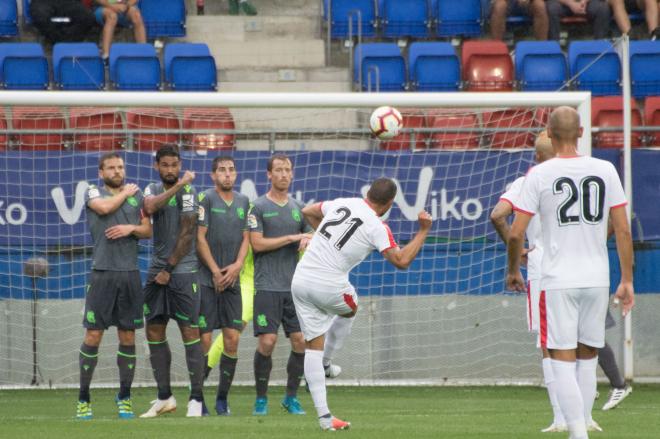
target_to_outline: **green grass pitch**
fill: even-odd
[[[291,416],[280,409],[279,403],[283,392],[283,388],[272,388],[270,392],[270,414],[265,417],[251,417],[254,395],[252,387],[233,387],[230,397],[232,416],[185,419],[187,389],[175,389],[179,407],[176,413],[153,419],[118,420],[113,400],[115,391],[108,389],[92,389],[94,419],[90,421],[74,421],[77,390],[0,390],[0,438],[114,438],[242,438],[296,438],[319,437],[330,434],[360,438],[404,438],[408,439],[431,438],[462,439],[567,437],[563,434],[543,434],[538,431],[550,423],[551,417],[545,389],[532,387],[330,387],[328,392],[330,405],[336,415],[351,422],[351,431],[328,433],[319,431],[311,399],[308,393],[301,391],[301,401],[308,414],[304,416]],[[604,433],[592,433],[591,438],[633,438],[648,439],[660,437],[660,385],[636,385],[632,394],[615,410],[603,412],[599,409],[605,401],[608,389],[600,386],[601,398],[595,403],[594,417],[604,429]],[[133,391],[134,408],[137,414],[145,412],[156,391],[152,388],[138,388]],[[206,395],[212,412],[214,389],[207,386]]]

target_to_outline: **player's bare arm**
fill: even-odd
[[[499,236],[505,244],[508,242],[510,227],[507,221],[508,217],[513,213],[513,209],[511,205],[508,201],[500,200],[493,209],[490,215],[490,220]]]
[[[208,267],[213,277],[213,281],[216,292],[221,291],[221,283],[222,275],[220,267],[218,266],[213,257],[206,237],[208,231],[208,227],[200,225],[198,225],[197,234],[197,253],[201,262]]]
[[[136,184],[125,184],[120,191],[115,195],[105,198],[101,197],[95,198],[89,201],[88,205],[93,211],[99,215],[108,215],[118,210],[127,198],[134,195],[138,192],[139,188]]]
[[[184,175],[171,187],[160,194],[146,196],[144,200],[144,209],[146,214],[150,216],[165,206],[171,197],[176,195],[179,190],[186,185],[192,183],[195,177],[195,173],[191,171],[185,171]]]
[[[132,235],[139,239],[149,239],[152,235],[152,225],[148,216],[143,216],[139,225],[129,224],[123,224],[112,226],[105,231],[105,236],[109,239],[117,239]]]
[[[522,254],[525,232],[531,219],[531,215],[520,212],[516,212],[514,220],[510,230],[507,246],[508,262],[507,268],[506,283],[507,288],[513,291],[517,291],[522,292],[526,291],[524,280],[520,271],[520,266]]]
[[[243,239],[235,262],[220,269],[221,274],[220,281],[220,288],[223,290],[233,285],[237,280],[243,267],[244,262],[248,252],[249,246],[249,231],[243,231]]]
[[[263,233],[251,231],[250,233],[250,243],[255,253],[265,252],[275,250],[290,244],[301,241],[304,238],[310,235],[300,233],[300,234],[287,235],[271,238],[267,238],[263,237]]]
[[[615,296],[622,308],[622,314],[625,315],[633,308],[634,304],[633,271],[633,250],[631,234],[625,207],[622,206],[610,209],[611,224],[614,230],[616,241],[617,251],[620,263],[621,275],[621,279],[616,291]]]
[[[383,254],[386,260],[399,269],[404,269],[408,268],[419,252],[423,245],[432,225],[432,216],[427,212],[422,210],[418,215],[419,230],[411,241],[402,248],[397,247],[385,251]]]
[[[323,219],[323,215],[321,207],[322,203],[319,202],[305,206],[302,210],[303,215],[307,223],[315,230],[317,229]]]
[[[175,247],[172,253],[167,260],[169,266],[176,266],[181,259],[190,252],[194,237],[197,231],[197,215],[192,215],[182,215],[180,221],[179,233]],[[162,270],[155,276],[155,282],[162,285],[169,284],[170,274],[167,270]]]

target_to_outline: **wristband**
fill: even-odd
[[[168,263],[163,270],[171,274],[175,267],[174,265]]]

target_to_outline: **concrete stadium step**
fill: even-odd
[[[290,68],[313,67],[325,67],[324,43],[321,39],[315,40],[269,39],[267,40],[240,42],[206,41],[216,61],[217,68],[224,69],[242,67],[283,67]]]
[[[251,4],[255,6],[258,12],[258,16],[307,16],[318,17],[321,13],[321,2],[318,0],[249,0]],[[228,0],[205,0],[205,15],[223,15],[228,14]],[[196,0],[186,0],[186,6],[188,13],[188,17],[196,16]]]
[[[346,82],[350,81],[350,77],[346,68],[322,67],[314,68],[246,68],[224,69],[219,70],[219,74],[218,79],[221,84],[225,82],[255,82],[259,83],[266,82]]]
[[[296,108],[286,109],[252,108],[232,108],[231,112],[237,129],[270,130],[274,129],[281,130],[302,131],[309,130],[330,131],[351,128],[358,128],[360,118],[355,111],[338,108]],[[286,95],[282,94],[283,99],[286,99]]]
[[[197,16],[189,15],[186,24],[187,33],[186,41],[246,41],[265,40],[275,38],[286,38],[298,40],[316,39],[321,38],[320,31],[320,25],[318,17],[293,16],[256,16],[252,17],[240,16]]]

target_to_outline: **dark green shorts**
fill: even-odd
[[[215,329],[226,328],[232,328],[240,331],[243,329],[242,316],[242,300],[240,288],[234,287],[230,287],[217,294],[213,287],[203,285],[202,290],[201,305],[199,321],[199,327],[201,333],[211,332]]]
[[[150,274],[144,289],[144,316],[148,323],[158,319],[166,323],[170,317],[185,326],[197,326],[201,299],[201,289],[198,283],[198,273],[172,273],[168,285],[160,285],[154,282],[155,274]]]
[[[112,326],[127,330],[142,328],[144,323],[142,314],[143,300],[141,280],[139,271],[110,271],[92,270],[87,288],[83,321],[83,326],[88,329],[95,329],[104,330]]]
[[[257,290],[254,300],[254,310],[253,327],[255,336],[262,334],[277,333],[281,324],[287,337],[292,333],[301,331],[300,325],[297,317],[292,297],[291,292],[277,292]]]

